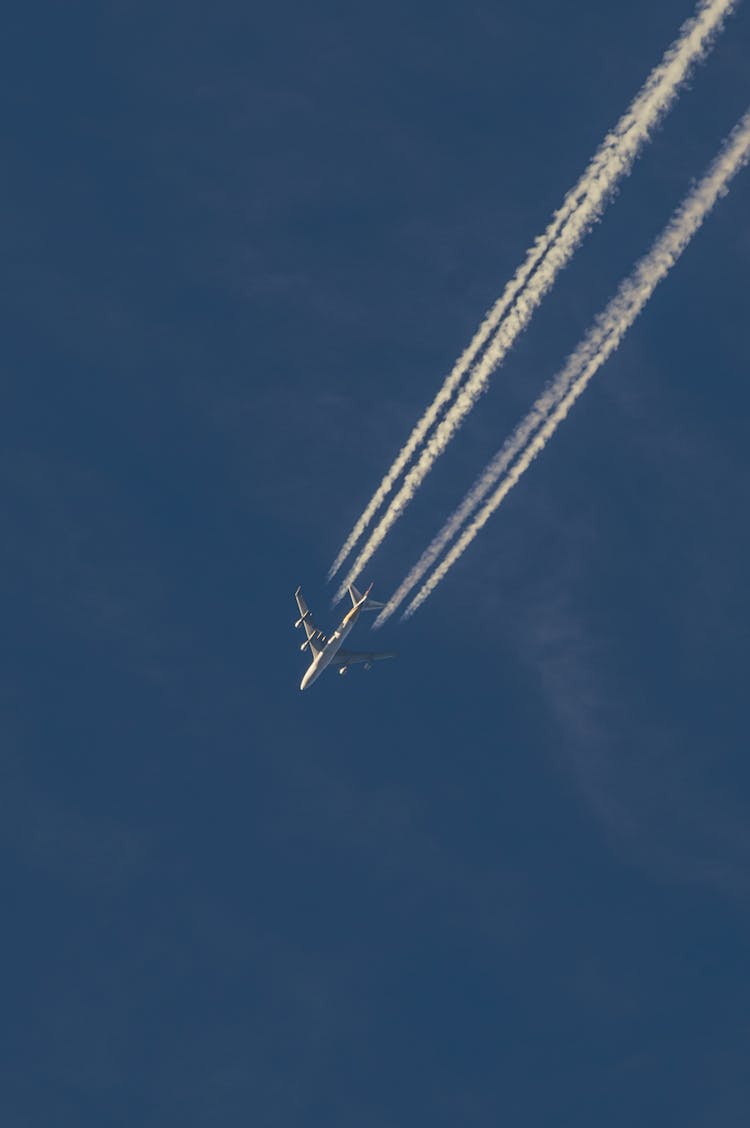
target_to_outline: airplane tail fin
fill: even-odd
[[[372,583],[364,594],[360,593],[353,583],[348,588],[353,607],[361,603],[363,611],[376,611],[383,608],[385,604],[369,598],[369,592],[372,587]]]

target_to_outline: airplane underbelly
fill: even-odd
[[[345,639],[351,631],[355,623],[348,623],[341,631],[340,636],[338,640],[338,645],[337,649],[341,646]]]
[[[325,657],[325,664],[327,665],[331,662],[342,645],[352,626],[347,626],[330,639],[323,653]]]

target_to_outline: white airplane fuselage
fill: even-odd
[[[346,638],[356,623],[366,598],[366,595],[359,603],[352,607],[308,668],[300,684],[300,689],[304,690],[313,683],[324,670],[331,664]]]

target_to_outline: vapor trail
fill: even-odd
[[[537,239],[497,303],[489,311],[467,349],[463,353],[426,410],[349,535],[329,571],[330,579],[351,553],[403,471],[454,394],[485,343],[493,336],[480,362],[474,365],[467,383],[445,415],[336,593],[336,601],[344,595],[349,584],[354,582],[391,529],[488,384],[491,373],[498,366],[592,225],[599,219],[618,181],[631,170],[635,158],[652,131],[670,108],[694,65],[703,57],[738,0],[701,0],[695,15],[683,25],[678,36],[614,129],[608,134],[579,181],[567,195],[543,235]]]
[[[614,351],[659,284],[682,254],[720,196],[725,194],[732,179],[750,159],[750,113],[749,109],[728,138],[719,155],[703,178],[687,196],[649,252],[640,261],[562,369],[505,445],[490,463],[418,563],[378,617],[374,625],[381,625],[420,578],[458,529],[466,516],[476,508],[502,475],[521,444],[523,448],[517,460],[406,609],[403,618],[409,618],[428,597],[463,553],[548,441],[596,372]]]

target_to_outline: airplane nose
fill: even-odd
[[[314,663],[306,670],[304,675],[300,684],[300,690],[304,691],[306,689],[314,682],[320,671],[317,662]]]

